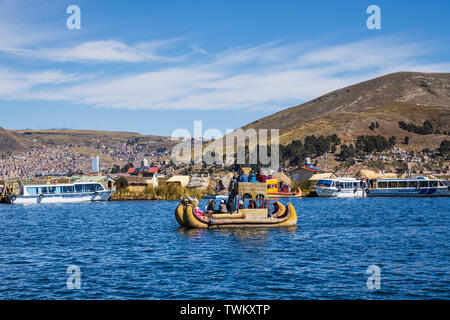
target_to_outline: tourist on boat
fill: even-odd
[[[194,213],[198,216],[200,217],[204,215],[204,212],[198,208],[199,203],[198,200],[195,199],[193,202],[194,208]]]
[[[210,200],[208,203],[207,207],[206,208],[207,213],[214,213],[215,211],[215,202],[214,200]]]
[[[239,200],[239,201],[238,205],[239,209],[245,209],[245,205],[243,200]]]
[[[227,205],[227,209],[229,213],[236,213],[237,209],[236,211],[236,206],[233,200],[229,198]]]
[[[242,173],[239,177],[239,182],[248,182],[248,176],[244,173]]]
[[[249,176],[249,182],[258,182],[256,178],[256,176],[252,171]]]
[[[215,213],[228,213],[228,210],[227,205],[225,201],[226,200],[221,200],[220,204],[219,205],[219,209],[215,211],[217,212]]]
[[[256,177],[257,181],[264,183],[266,182],[267,177],[260,172],[262,171],[259,171],[258,175]]]

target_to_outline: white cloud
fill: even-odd
[[[55,77],[48,86],[38,87],[32,83],[27,86],[12,91],[16,94],[6,95],[18,99],[61,100],[108,108],[161,110],[166,109],[178,110],[183,109],[200,110],[265,109],[276,110],[290,106],[342,87],[377,76],[396,71],[410,71],[441,72],[450,70],[448,62],[428,64],[420,63],[422,56],[427,53],[420,44],[403,43],[393,38],[380,38],[317,49],[311,48],[307,50],[303,44],[280,45],[271,43],[255,47],[230,50],[213,55],[202,51],[202,62],[160,65],[159,70],[143,71],[138,73],[112,77],[102,74],[83,81],[72,82],[63,86],[58,86]],[[128,46],[120,42],[105,41],[79,45],[72,53],[68,52],[66,59],[102,60],[139,62],[153,59],[153,56],[144,56],[147,51],[138,46]],[[61,52],[46,53],[48,58],[56,59],[62,56]],[[431,50],[431,46],[426,46],[427,50]]]
[[[47,86],[64,84],[88,78],[84,76],[81,77],[74,74],[66,74],[58,70],[50,70],[39,72],[18,72],[7,69],[0,69],[0,98],[7,99],[27,99],[28,96],[32,95],[33,90],[39,90],[39,86]]]
[[[128,45],[124,42],[113,40],[105,40],[85,42],[72,46],[57,48],[48,48],[33,50],[17,49],[9,51],[17,55],[32,57],[34,59],[42,59],[59,62],[129,62],[133,63],[144,62],[171,62],[178,61],[181,57],[168,57],[158,54],[158,51],[178,40],[176,39],[170,39],[168,40],[158,40],[151,42],[145,42],[132,45]]]

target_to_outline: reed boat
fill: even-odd
[[[250,207],[238,209],[236,213],[218,213],[198,215],[194,210],[198,205],[198,200],[186,197],[181,199],[180,203],[175,210],[175,218],[181,227],[190,228],[212,229],[231,228],[249,228],[262,227],[266,228],[279,227],[292,227],[297,225],[297,214],[293,205],[289,203],[285,206],[280,202],[275,202],[273,212],[269,213],[267,202],[266,183],[251,183],[239,182],[230,194],[231,199],[236,203],[236,208],[240,198],[246,199]]]

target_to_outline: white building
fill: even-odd
[[[91,167],[92,167],[91,171],[94,172],[99,172],[100,170],[100,161],[98,156],[96,157],[92,157],[91,160]]]

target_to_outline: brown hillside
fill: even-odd
[[[20,152],[27,149],[26,148],[30,146],[29,142],[19,137],[13,133],[6,130],[0,127],[0,155],[6,155],[19,152]]]
[[[347,140],[351,140],[356,136],[362,134],[380,134],[386,136],[394,135],[398,137],[410,136],[411,147],[435,147],[444,139],[449,137],[444,135],[433,135],[423,136],[404,131],[398,127],[397,122],[401,120],[421,125],[425,120],[430,120],[435,127],[442,131],[450,131],[450,73],[424,73],[400,72],[383,76],[334,91],[300,105],[289,108],[246,125],[244,129],[280,128],[280,143],[285,144],[296,139],[301,139],[307,135],[331,134],[335,133]],[[369,126],[373,120],[379,123],[379,128],[373,131],[369,130]]]

